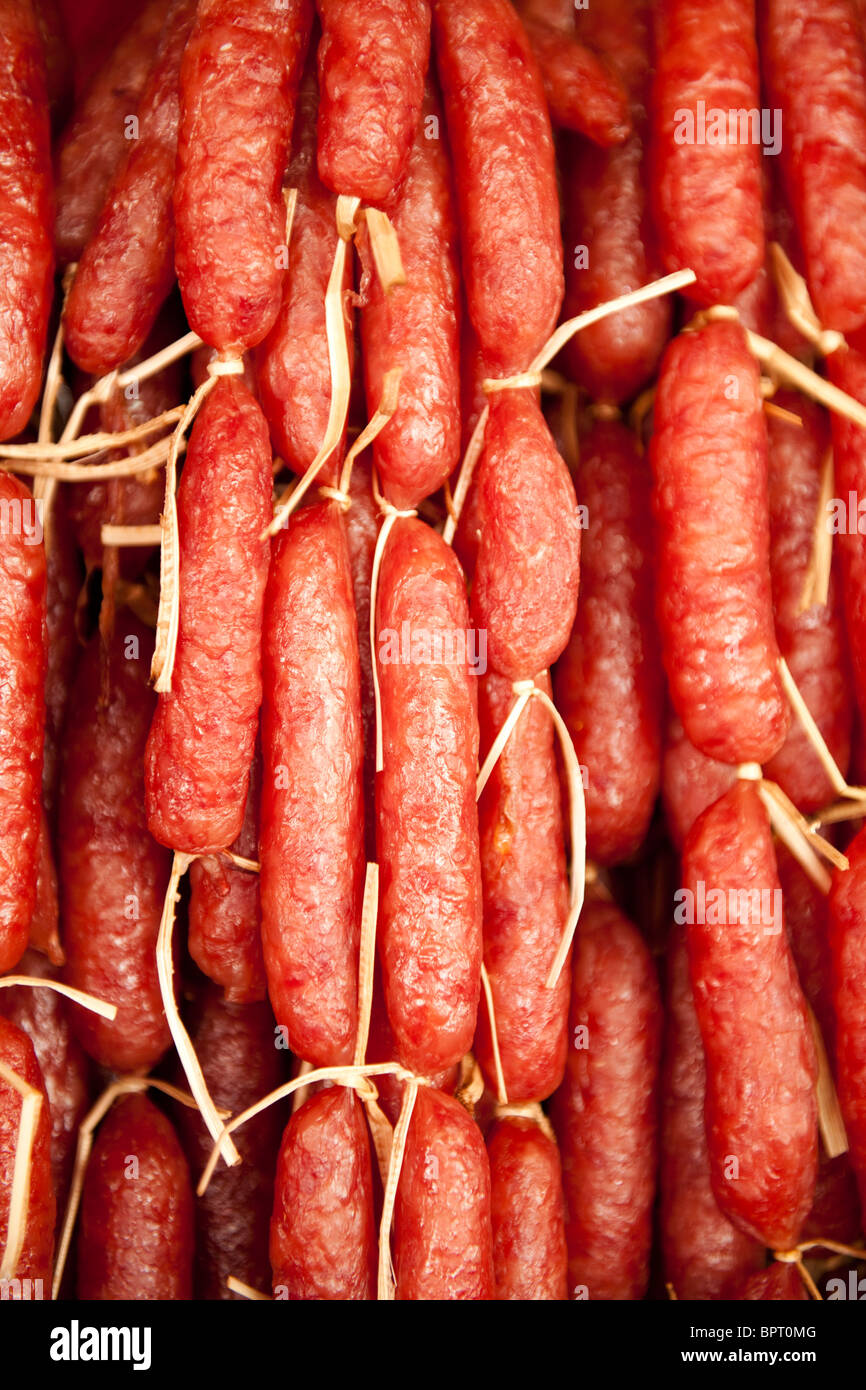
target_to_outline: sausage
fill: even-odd
[[[0,1014],[0,1060],[28,1085],[42,1093],[42,1102],[32,1145],[26,1224],[21,1252],[14,1273],[15,1278],[42,1282],[42,1291],[36,1283],[36,1297],[48,1296],[51,1286],[56,1205],[51,1166],[51,1119],[48,1096],[32,1042],[24,1031]],[[20,1094],[4,1077],[0,1077],[0,1250],[6,1250],[14,1169],[22,1102]]]
[[[662,0],[653,9],[656,65],[651,104],[653,155],[652,191],[663,262],[669,271],[690,267],[698,278],[689,293],[703,306],[728,302],[755,278],[765,258],[761,179],[762,147],[758,140],[761,108],[753,0]],[[733,140],[728,138],[731,117],[738,122]],[[754,117],[744,133],[739,118],[748,119]]]
[[[270,998],[277,1022],[286,1027],[291,1051],[319,1067],[351,1062],[357,1026],[357,959],[364,874],[363,761],[358,642],[346,537],[337,505],[329,501],[298,512],[274,545],[266,597],[263,646],[265,700],[262,708],[261,899],[264,958]]]
[[[553,726],[549,712],[535,699],[525,708],[486,785],[479,804],[485,962],[493,999],[500,1059],[508,1100],[518,1102],[546,1099],[561,1082],[566,1060],[569,971],[563,968],[553,989],[545,986],[564,929],[570,902]],[[483,752],[487,751],[504,722],[513,699],[509,681],[491,672],[482,679],[478,699]],[[474,1050],[492,1089],[496,1088],[496,1072],[487,1007],[481,1004]],[[537,683],[550,694],[547,675]]]
[[[395,1208],[394,1263],[397,1301],[459,1300],[464,1301],[488,1301],[495,1297],[491,1204],[490,1164],[479,1128],[456,1099],[424,1085],[418,1091],[408,1132]]]
[[[653,961],[638,931],[612,903],[590,901],[583,909],[576,933],[573,958],[569,1053],[564,1081],[553,1098],[551,1114],[560,1147],[565,1198],[570,1293],[572,1297],[621,1301],[642,1298],[647,1289],[657,1154],[657,1109],[661,1014],[658,985]]]
[[[556,322],[563,295],[562,251],[553,143],[543,85],[520,20],[507,0],[437,0],[433,7],[435,48],[454,167],[468,311],[484,352],[498,375],[524,371],[546,341]]]
[[[192,1271],[194,1228],[193,1196],[187,1163],[171,1123],[144,1094],[122,1095],[99,1129],[85,1175],[77,1245],[78,1299],[113,1301],[189,1300],[192,1295]]]
[[[59,934],[59,910],[57,877],[49,827],[44,812],[40,822],[38,846],[38,865],[35,904],[28,935],[29,945],[45,956],[55,965],[62,965],[65,959]]]
[[[530,678],[554,663],[566,646],[576,615],[579,579],[580,519],[570,474],[557,449],[531,390],[508,390],[492,393],[478,476],[478,525],[480,536],[472,593],[472,613],[477,630],[487,632],[488,659],[492,668],[513,680]]]
[[[180,120],[174,202],[177,239],[175,259],[178,279],[190,327],[220,353],[239,353],[258,344],[274,324],[279,308],[283,281],[286,215],[281,186],[291,140],[294,106],[310,32],[313,8],[308,0],[248,0],[240,10],[234,0],[201,0],[183,61],[180,78]]]
[[[698,818],[686,839],[681,866],[684,889],[682,920],[692,917],[687,932],[690,973],[706,1060],[707,1086],[705,1112],[713,1191],[722,1210],[740,1228],[774,1250],[793,1246],[813,1200],[817,1164],[816,1063],[810,1024],[784,928],[782,904],[768,817],[753,783],[740,781]]]
[[[198,967],[212,980],[224,987],[226,1000],[231,1003],[245,1004],[266,998],[266,984],[261,939],[261,915],[258,873],[238,866],[219,856],[207,856],[195,860],[189,868],[190,884],[188,950]],[[258,854],[258,829],[261,774],[260,758],[255,756],[252,765],[242,828],[231,848],[240,857],[255,861]]]
[[[171,1042],[160,994],[155,949],[171,857],[148,833],[144,806],[143,755],[155,701],[147,681],[153,634],[127,612],[121,612],[107,652],[108,700],[103,703],[99,637],[92,638],[82,654],[71,695],[63,759],[58,829],[61,910],[67,959],[64,975],[67,982],[117,1006],[117,1018],[112,1022],[72,1005],[72,1029],[87,1052],[102,1065],[118,1072],[153,1066]]]
[[[46,562],[42,541],[41,511],[24,485],[9,474],[0,476],[0,665],[4,674],[0,687],[0,780],[3,792],[0,848],[0,974],[13,968],[25,950],[36,901],[41,817],[42,748],[45,719],[46,634],[45,629]]]
[[[596,53],[577,41],[574,32],[574,6],[571,0],[517,0],[515,7],[520,15],[541,73],[552,118],[557,125],[579,132],[604,147],[621,143],[630,131],[629,99],[617,76]]]
[[[357,238],[362,260],[368,265],[368,288],[360,319],[368,415],[373,416],[381,397],[385,372],[394,368],[402,368],[397,408],[374,442],[373,452],[383,494],[399,509],[409,509],[437,490],[458,464],[461,452],[459,351],[460,301],[456,220],[452,203],[451,174],[439,101],[429,86],[408,161],[408,171],[391,219],[400,243],[407,283],[386,293],[370,264],[371,254],[365,226]]]
[[[195,1255],[193,1273],[195,1298],[209,1300],[231,1300],[239,1297],[226,1288],[229,1275],[262,1291],[269,1287],[268,1235],[281,1124],[276,1107],[269,1108],[237,1130],[234,1138],[243,1161],[234,1168],[218,1165],[204,1194],[195,1203]],[[266,1003],[238,1004],[223,1000],[219,990],[209,985],[195,1001],[188,1027],[214,1103],[236,1115],[256,1102],[286,1079],[275,1042],[274,1020]],[[172,1113],[193,1179],[197,1180],[211,1156],[212,1141],[198,1111],[178,1104]],[[174,1080],[183,1090],[187,1089],[179,1065]]]
[[[672,341],[664,355],[656,393],[654,430],[650,451],[655,483],[653,501],[659,536],[658,612],[664,661],[672,700],[689,740],[704,754],[726,762],[768,761],[783,743],[790,719],[778,671],[779,654],[773,623],[769,558],[767,439],[760,394],[758,366],[749,352],[743,330],[735,323],[717,322]]]
[[[634,130],[625,142],[607,150],[571,137],[562,144],[565,263],[565,319],[571,318],[657,278],[661,274],[656,239],[648,204],[647,114],[650,57],[649,6],[646,0],[608,0],[604,6],[592,5],[578,16],[581,36],[597,45],[628,91]],[[619,403],[630,399],[652,378],[670,331],[672,311],[670,297],[659,297],[602,319],[574,334],[562,352],[570,374],[596,400]]]
[[[479,741],[476,691],[467,659],[469,621],[463,576],[456,558],[438,534],[417,519],[397,519],[384,550],[378,584],[376,622],[378,675],[381,698],[383,769],[377,776],[377,858],[380,865],[379,948],[387,1008],[401,1063],[417,1074],[428,1076],[455,1065],[471,1047],[479,998],[482,949],[482,898],[475,784]]]
[[[794,392],[780,390],[773,399],[778,406],[800,416],[801,426],[775,416],[768,417],[769,456],[770,556],[776,634],[783,657],[838,766],[845,775],[850,757],[853,712],[840,593],[832,573],[826,605],[813,604],[804,612],[799,611],[820,506],[821,472],[829,442],[829,429],[822,409]],[[809,814],[833,799],[833,788],[798,719],[794,719],[783,747],[766,765],[766,776],[776,781],[804,814]]]
[[[279,1152],[270,1237],[274,1298],[311,1301],[354,1301],[375,1299],[377,1245],[369,1135],[362,1104],[352,1090],[336,1087],[313,1094],[288,1121]]]
[[[379,520],[379,514],[372,492],[372,460],[366,451],[354,462],[349,487],[352,503],[345,515],[347,542],[357,623],[361,680],[361,707],[364,759],[365,852],[367,861],[375,861],[375,758],[375,705],[370,632],[371,583]]]
[[[176,0],[165,20],[159,46],[138,106],[138,138],[132,140],[111,181],[96,226],[80,258],[64,312],[65,343],[71,357],[83,370],[102,376],[129,360],[146,339],[174,282],[174,233],[171,204],[178,130],[178,82],[181,60],[195,14],[194,0]]]
[[[486,1140],[490,1165],[494,1265],[497,1300],[539,1301],[568,1299],[564,1204],[560,1160],[556,1144],[532,1119],[512,1116],[498,1119]]]
[[[662,798],[668,832],[675,847],[680,851],[691,827],[700,814],[726,792],[737,780],[736,770],[731,764],[713,759],[702,753],[691,744],[675,714],[670,713],[667,724],[662,762]]]
[[[5,229],[0,247],[0,441],[12,438],[24,428],[41,392],[42,366],[53,288],[53,197],[50,157],[50,133],[43,48],[31,0],[4,0],[0,8],[0,176],[0,221]]]
[[[834,535],[834,545],[840,558],[845,617],[854,689],[861,720],[866,716],[866,654],[863,643],[866,630],[866,562],[861,538],[866,528],[860,501],[866,496],[866,452],[864,448],[865,432],[852,421],[833,412],[832,431],[835,502],[827,523]],[[847,351],[835,353],[828,359],[828,372],[832,382],[862,403],[866,402],[866,356],[852,345]]]
[[[864,1058],[866,1054],[866,964],[866,913],[863,908],[866,871],[866,831],[861,829],[846,850],[850,868],[834,875],[829,898],[829,943],[832,966],[831,975],[836,1022],[836,1055],[838,1092],[849,1143],[849,1157],[857,1179],[862,1210],[866,1215],[866,1088],[864,1084]]]
[[[91,1089],[91,1069],[89,1060],[71,1030],[68,1004],[56,991],[46,988],[17,986],[0,990],[0,1013],[30,1038],[34,1048],[50,1110],[50,1135],[51,1167],[58,1217],[63,1214],[70,1185],[79,1127],[90,1105]],[[19,973],[42,979],[57,979],[57,970],[35,951],[29,950],[20,962]]]
[[[318,95],[312,58],[299,93],[295,122],[296,144],[286,177],[286,185],[297,190],[289,244],[289,270],[283,281],[282,300],[276,321],[255,354],[262,407],[267,418],[275,451],[297,475],[302,475],[315,459],[326,433],[331,400],[330,361],[326,329],[325,298],[338,239],[335,196],[320,182],[315,163]],[[351,305],[352,273],[351,257],[346,258],[343,301],[350,372],[354,356],[353,316]],[[318,475],[323,483],[336,484],[345,438]]]
[[[579,762],[586,770],[587,853],[597,863],[610,864],[631,857],[646,836],[659,787],[663,688],[653,609],[654,563],[649,471],[630,432],[618,422],[598,421],[582,441],[576,484],[590,521],[581,546],[580,602],[570,639],[553,675],[557,704],[569,729]]]
[[[57,145],[55,160],[57,175],[54,238],[58,262],[63,265],[78,261],[93,233],[112,180],[126,150],[128,118],[136,113],[172,0],[151,0],[125,33],[87,87]]]
[[[46,623],[45,720],[42,780],[42,796],[45,812],[52,828],[54,824],[60,767],[60,751],[68,696],[78,657],[79,647],[75,624],[77,603],[84,576],[70,520],[67,489],[60,487],[52,502],[50,543],[45,557]]]
[[[323,183],[335,193],[353,196],[377,207],[388,207],[396,196],[405,175],[421,110],[424,82],[430,55],[430,5],[427,0],[316,0],[323,33],[317,50],[321,101],[318,138],[318,170]]]
[[[728,1292],[728,1299],[738,1301],[806,1301],[808,1297],[802,1280],[794,1264],[775,1262],[765,1268],[751,1275],[739,1284],[735,1284]]]
[[[198,415],[189,444],[177,498],[180,612],[172,690],[160,696],[145,755],[145,781],[149,829],[156,839],[174,849],[192,853],[222,850],[236,839],[241,830],[261,696],[261,628],[269,544],[260,538],[271,517],[272,479],[270,446],[265,421],[255,400],[238,378],[220,378]]]
[[[760,1267],[764,1259],[764,1246],[738,1229],[721,1211],[713,1194],[704,1117],[706,1082],[704,1055],[690,978],[684,931],[677,929],[668,951],[665,1033],[661,1104],[660,1231],[665,1280],[672,1285],[678,1299],[692,1302],[723,1299],[726,1287],[731,1281],[745,1278]]]
[[[767,0],[761,8],[761,53],[765,80],[772,105],[779,109],[783,132],[782,149],[783,175],[804,251],[810,294],[822,326],[848,334],[866,321],[866,295],[863,288],[866,264],[866,58],[854,0],[829,0],[807,13],[790,0]]]

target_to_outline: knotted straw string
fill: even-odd
[[[805,339],[813,345],[822,356],[826,357],[841,349],[847,349],[846,339],[840,332],[823,328],[812,304],[805,279],[797,272],[780,243],[772,240],[768,247],[774,279],[784,309],[789,320]]]
[[[375,711],[375,770],[380,773],[383,769],[383,738],[381,708],[381,696],[376,649],[376,612],[379,577],[383,554],[391,531],[396,521],[401,518],[414,518],[418,515],[414,509],[398,510],[380,494],[374,471],[373,480],[373,495],[384,518],[378,534],[372,567],[370,593],[370,642]]]

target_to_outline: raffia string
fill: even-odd
[[[363,217],[366,223],[376,271],[384,293],[387,297],[395,287],[408,283],[403,265],[399,242],[396,232],[387,214],[376,208],[366,207],[363,211]]]
[[[814,605],[827,607],[832,569],[832,532],[828,524],[828,509],[834,488],[834,465],[833,450],[829,447],[824,456],[821,467],[819,495],[814,528],[812,548],[798,609],[801,614]]]
[[[15,1278],[27,1228],[33,1147],[41,1113],[43,1097],[40,1091],[32,1086],[4,1062],[0,1060],[0,1078],[19,1094],[21,1098],[12,1180],[10,1191],[6,1241],[0,1263],[0,1280]]]
[[[356,458],[368,447],[372,444],[395,413],[399,399],[399,389],[402,376],[402,367],[388,370],[383,377],[381,397],[376,412],[358,436],[347,453],[340,476],[340,491],[344,494],[348,494],[352,470]]]
[[[383,769],[383,735],[381,709],[381,694],[378,671],[378,662],[376,646],[376,613],[379,577],[384,552],[391,531],[396,521],[401,518],[413,518],[418,514],[413,510],[399,510],[386,501],[379,491],[374,473],[373,482],[374,496],[384,518],[377,537],[371,574],[370,595],[370,641],[375,713],[375,770],[380,773]]]
[[[152,1087],[190,1108],[197,1108],[195,1100],[169,1083],[147,1076],[130,1075],[119,1079],[108,1086],[84,1118],[79,1127],[72,1179],[55,1264],[52,1289],[52,1299],[58,1297],[80,1203],[85,1173],[92,1149],[94,1132],[120,1095],[142,1092]]]
[[[271,1295],[263,1293],[233,1276],[226,1277],[226,1286],[229,1290],[250,1301],[272,1301]]]
[[[486,967],[482,961],[481,970],[481,981],[488,1015],[497,1091],[497,1097],[499,1104],[504,1106],[508,1104],[508,1098],[500,1052],[493,994]]]
[[[553,1144],[557,1142],[554,1130],[548,1117],[543,1110],[539,1102],[527,1102],[525,1103],[514,1103],[498,1104],[494,1112],[497,1119],[518,1118],[527,1118],[536,1124]]]
[[[827,1051],[818,1021],[811,1006],[806,1002],[815,1047],[818,1070],[816,1088],[819,1127],[826,1154],[831,1160],[848,1151],[849,1146],[843,1118]]]
[[[113,1022],[117,1014],[117,1006],[102,1000],[86,992],[54,979],[13,974],[0,977],[0,988],[21,986],[36,988],[46,988],[66,997],[88,1010]]]
[[[67,462],[52,459],[32,460],[0,459],[0,470],[38,478],[50,478],[62,482],[85,482],[132,476],[148,472],[164,464],[170,452],[172,442],[170,436],[157,441],[139,454],[132,454],[119,459],[103,462],[89,461],[86,457],[83,462]],[[95,461],[101,456],[97,453],[89,457]],[[183,452],[185,446],[182,442],[178,451]]]
[[[395,1278],[391,1255],[390,1236],[398,1186],[404,1158],[408,1132],[417,1097],[419,1086],[423,1084],[420,1078],[413,1077],[405,1083],[399,1118],[395,1129],[388,1174],[385,1187],[379,1234],[378,1295],[379,1301],[393,1301],[395,1294]]]
[[[498,383],[492,389],[525,389],[526,379],[542,372],[576,333],[609,316],[644,302],[683,289],[698,278],[692,270],[681,270],[584,312],[560,325],[523,373],[504,379],[506,384]],[[452,543],[482,445],[490,407],[485,405],[466,449],[443,535],[447,543]],[[489,394],[491,383],[488,379],[484,384],[485,391]]]
[[[768,246],[773,276],[783,307],[789,320],[804,338],[814,346],[821,355],[826,357],[846,346],[844,336],[836,331],[823,328],[813,307],[805,280],[795,269],[780,243],[772,241]]]

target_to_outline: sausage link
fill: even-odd
[[[866,321],[866,58],[853,0],[828,0],[805,10],[793,0],[762,0],[761,55],[770,101],[779,109],[783,131],[782,148],[783,173],[804,250],[810,294],[823,326],[848,333]]]
[[[380,878],[379,942],[387,1008],[402,1064],[426,1077],[456,1064],[471,1047],[479,997],[482,948],[482,898],[475,784],[479,743],[476,692],[466,658],[468,615],[464,579],[455,556],[437,533],[416,519],[397,519],[385,549],[379,579],[376,622],[383,743],[383,770],[377,777],[377,843]]]
[[[562,253],[552,133],[541,78],[519,18],[507,0],[437,0],[433,7],[436,53],[454,165],[468,310],[484,352],[498,372],[523,371],[546,341],[556,322],[563,295]]]
[[[690,918],[687,934],[691,978],[706,1060],[707,1086],[705,1111],[713,1190],[720,1207],[741,1229],[772,1249],[789,1248],[796,1241],[813,1199],[817,1165],[816,1064],[811,1029],[784,927],[781,896],[768,817],[754,784],[740,781],[699,817],[687,837],[682,860],[683,885],[688,894],[680,920]]]
[[[866,578],[866,559],[862,539],[866,526],[864,500],[866,496],[866,432],[847,418],[834,412],[832,418],[834,489],[833,514],[827,516],[827,524],[834,534],[840,560],[846,625],[854,688],[861,721],[866,717]],[[828,361],[830,381],[862,403],[866,402],[866,354],[852,346],[846,351],[832,354]]]
[[[679,1300],[702,1301],[723,1299],[726,1285],[757,1270],[764,1261],[764,1246],[738,1229],[721,1211],[713,1193],[704,1116],[706,1080],[703,1046],[692,992],[684,933],[678,929],[668,953],[668,978],[661,1108],[660,1227],[665,1280],[671,1284]]]
[[[177,850],[193,853],[221,850],[233,842],[241,831],[261,697],[261,626],[268,561],[268,543],[259,538],[271,515],[272,483],[271,455],[266,424],[257,403],[238,378],[222,378],[206,400],[194,426],[178,491],[180,612],[172,690],[160,697],[147,745],[145,768],[148,825],[156,840]]]
[[[497,1300],[539,1301],[568,1299],[567,1256],[561,1167],[557,1145],[530,1118],[510,1117],[499,1119],[487,1137],[491,1179],[494,1268]]]
[[[113,177],[123,157],[127,139],[127,120],[136,113],[173,0],[151,0],[127,31],[87,87],[57,145],[55,160],[57,175],[54,239],[58,260],[62,266],[79,260],[93,233]]]
[[[51,1164],[51,1141],[52,1123],[48,1093],[31,1040],[22,1029],[0,1014],[0,1059],[28,1085],[42,1093],[42,1103],[33,1142],[28,1192],[27,1220],[22,1248],[14,1274],[17,1279],[42,1280],[44,1298],[51,1288],[56,1204]],[[6,1247],[19,1123],[23,1101],[18,1091],[0,1076],[0,1251]]]
[[[9,440],[25,427],[40,393],[44,352],[53,288],[53,198],[50,153],[50,134],[43,48],[31,0],[2,0],[0,7],[0,224],[4,228],[0,248],[0,440]]]
[[[575,620],[579,582],[580,522],[573,484],[531,390],[498,391],[492,395],[478,477],[478,524],[480,536],[472,594],[472,612],[478,630],[486,632],[490,666],[513,680],[530,678],[553,664],[564,650]]]
[[[4,473],[0,479],[0,670],[0,782],[3,794],[0,830],[0,974],[13,968],[26,948],[30,924],[36,903],[41,811],[42,750],[45,721],[46,630],[45,625],[46,565],[41,533],[41,516],[29,491],[16,478]]]
[[[735,1284],[728,1290],[727,1298],[733,1301],[804,1301],[808,1299],[805,1287],[795,1265],[778,1262],[774,1262],[767,1267],[753,1274],[739,1284]]]
[[[176,263],[178,279],[190,327],[219,352],[238,352],[259,344],[273,325],[280,306],[283,278],[286,213],[281,187],[290,144],[295,102],[313,18],[310,0],[247,0],[240,8],[235,0],[201,0],[180,73],[180,115],[174,207],[177,232]]]
[[[295,1300],[355,1301],[375,1299],[377,1248],[369,1135],[362,1104],[352,1090],[339,1087],[317,1092],[292,1116],[285,1130],[278,1161],[270,1239],[274,1297]]]
[[[866,831],[861,829],[846,851],[850,869],[835,873],[830,893],[829,942],[832,965],[832,983],[836,1022],[836,1054],[838,1091],[849,1142],[849,1157],[857,1179],[862,1210],[866,1219],[866,1062],[866,886]]]
[[[104,375],[129,360],[146,339],[174,282],[174,232],[171,207],[179,115],[178,82],[182,56],[195,14],[195,0],[176,0],[164,23],[162,37],[137,110],[138,137],[132,141],[111,182],[96,227],[80,258],[64,313],[65,343],[71,357],[84,371]]]
[[[581,133],[604,147],[621,143],[629,133],[631,124],[628,97],[617,76],[596,53],[577,40],[574,31],[574,7],[570,0],[516,0],[515,6],[521,18],[541,73],[552,118],[556,124]]]
[[[654,564],[649,471],[628,429],[615,422],[596,422],[582,442],[576,484],[590,521],[581,546],[580,602],[571,636],[554,674],[557,704],[569,728],[580,764],[586,769],[587,854],[601,864],[615,863],[634,854],[646,835],[659,787],[660,776],[663,679],[658,653],[653,606]]]
[[[195,1204],[194,1292],[197,1299],[230,1300],[240,1297],[229,1290],[225,1281],[230,1275],[264,1292],[270,1285],[268,1236],[281,1125],[277,1107],[271,1107],[236,1131],[235,1139],[243,1162],[234,1168],[218,1165],[206,1190]],[[209,985],[195,1002],[188,1026],[213,1102],[233,1114],[239,1114],[287,1079],[275,1043],[274,1019],[266,1003],[237,1004],[224,1001],[219,990]],[[197,1110],[178,1105],[172,1112],[194,1182],[199,1177],[211,1155],[213,1142]],[[178,1064],[174,1080],[184,1091],[188,1088]]]
[[[804,612],[800,610],[821,500],[821,471],[829,443],[829,429],[822,409],[793,391],[779,391],[774,398],[776,405],[797,415],[802,422],[798,425],[775,416],[768,417],[769,459],[770,557],[776,634],[783,657],[838,766],[845,775],[850,757],[853,711],[839,588],[832,575],[826,605],[812,603]],[[766,764],[766,776],[776,781],[804,814],[809,814],[833,799],[833,788],[798,719],[794,719],[782,749]]]
[[[548,711],[533,699],[524,711],[489,778],[479,804],[479,817],[484,908],[483,920],[485,963],[492,992],[502,1072],[509,1101],[545,1100],[561,1082],[566,1061],[569,972],[564,967],[553,990],[545,985],[565,925],[569,895],[553,725]],[[479,711],[483,752],[487,751],[505,720],[513,698],[509,681],[491,672],[480,682]],[[474,1050],[492,1088],[497,1084],[487,1005],[481,1003]],[[549,693],[549,679],[545,676],[537,683]]]
[[[495,1298],[490,1166],[481,1131],[456,1099],[430,1087],[420,1087],[409,1127],[395,1209],[394,1265],[396,1276],[396,1299],[404,1301],[458,1300],[463,1301],[486,1301]]]
[[[675,847],[681,850],[687,835],[699,815],[733,785],[737,778],[736,770],[731,764],[711,758],[697,750],[686,736],[681,723],[674,713],[670,713],[667,725],[662,763],[662,796],[668,833]]]
[[[753,0],[660,0],[653,10],[656,62],[652,101],[653,174],[652,187],[662,255],[668,271],[690,267],[698,278],[689,293],[701,304],[727,303],[754,279],[765,259],[761,179],[762,148],[755,138],[743,138],[739,125],[734,140],[717,141],[711,122],[716,112],[722,112],[727,137],[730,114],[760,113],[761,106]]]
[[[364,758],[365,850],[367,861],[376,860],[375,839],[376,827],[375,804],[375,704],[372,655],[370,640],[370,619],[372,575],[379,522],[379,512],[372,493],[372,461],[368,452],[358,458],[353,466],[349,490],[353,502],[345,515],[347,540],[357,623],[361,680],[361,706]]]
[[[375,272],[371,272],[360,320],[368,415],[373,416],[381,397],[384,374],[391,368],[402,368],[397,409],[374,442],[374,456],[384,495],[399,509],[410,509],[438,489],[457,465],[460,457],[459,323],[461,314],[455,214],[452,205],[451,174],[438,98],[429,86],[410,154],[406,178],[391,219],[400,242],[407,283],[385,293]],[[370,263],[369,241],[365,229],[358,238],[361,256]]]
[[[265,697],[262,711],[261,898],[264,956],[270,998],[278,1023],[286,1027],[291,1051],[318,1066],[350,1062],[357,1026],[357,958],[364,869],[362,764],[363,760],[358,642],[346,537],[338,507],[328,501],[297,513],[274,547],[266,598],[263,648]]]
[[[778,671],[779,653],[773,625],[769,555],[767,443],[757,366],[738,324],[718,322],[672,341],[664,356],[656,393],[651,458],[655,478],[654,509],[659,528],[659,615],[664,659],[672,700],[690,741],[703,753],[727,762],[767,761],[783,744],[790,718]]]
[[[171,1123],[144,1094],[123,1095],[100,1127],[85,1175],[77,1247],[78,1299],[111,1301],[189,1300],[192,1296],[192,1272],[194,1229],[194,1202],[187,1163]]]
[[[67,962],[63,977],[71,984],[118,1006],[114,1023],[73,1005],[71,1026],[87,1052],[103,1066],[119,1071],[151,1067],[171,1042],[158,985],[155,949],[171,856],[148,833],[144,806],[143,755],[155,703],[148,681],[153,635],[126,611],[118,617],[115,635],[107,652],[108,700],[103,702],[99,638],[92,639],[81,657],[70,701],[64,750],[59,811],[59,885]]]
[[[611,903],[588,902],[578,923],[573,958],[569,1051],[565,1079],[553,1099],[551,1114],[559,1141],[565,1194],[569,1284],[572,1297],[619,1301],[641,1299],[647,1289],[657,1154],[657,1112],[661,1009],[655,967],[639,932]]]

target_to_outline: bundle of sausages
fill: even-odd
[[[5,1296],[113,1299],[804,1299],[858,1261],[866,1202],[866,842],[861,725],[866,716],[866,336],[866,38],[856,0],[824,0],[815,15],[789,0],[315,0],[143,0],[130,4],[0,0],[0,1278]]]

